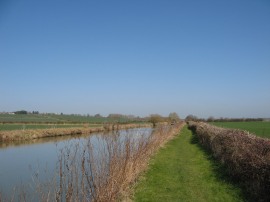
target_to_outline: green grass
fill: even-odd
[[[195,201],[193,202],[202,201],[208,202],[217,201],[243,201],[240,189],[229,183],[224,176],[220,166],[214,162],[206,152],[195,142],[191,133],[185,126],[184,128],[179,136],[167,144],[167,146],[159,151],[159,152],[151,161],[149,169],[139,182],[135,189],[135,193],[134,197],[135,201]]]
[[[135,123],[137,122],[142,123],[142,121],[133,121],[129,119],[121,117],[117,118],[101,117],[86,116],[80,115],[66,115],[46,114],[0,114],[0,123],[71,123],[69,124],[78,123],[100,123],[98,124],[109,122],[129,123],[133,122]]]
[[[138,124],[146,122],[143,120],[134,120],[126,118],[121,117],[117,118],[105,117],[98,117],[78,115],[68,115],[46,114],[0,114],[0,130],[12,130],[35,129],[40,129],[59,128],[78,127],[82,127],[87,124],[91,127],[94,126],[99,126],[106,123],[131,123]]]
[[[226,128],[230,128],[237,129],[246,130],[257,135],[258,136],[263,137],[270,138],[270,121],[263,121],[261,122],[214,122],[211,124],[218,126]]]
[[[14,115],[8,114],[0,114],[0,122],[13,123],[17,123],[21,122],[28,123],[44,123],[48,122],[52,123],[63,122],[59,120],[59,119],[44,115],[29,114],[25,115],[18,114]]]

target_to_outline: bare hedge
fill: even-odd
[[[199,142],[212,153],[214,157],[224,165],[227,169],[229,174],[243,186],[253,201],[270,201],[270,140],[254,136],[247,131],[231,129],[225,129],[201,122],[188,122],[189,127],[198,138]]]

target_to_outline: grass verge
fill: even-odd
[[[241,190],[230,183],[223,174],[221,167],[213,161],[209,155],[200,147],[192,134],[185,126],[181,132],[181,133],[181,134],[167,144],[165,148],[161,149],[157,155],[151,161],[149,169],[145,175],[140,180],[135,189],[134,201],[227,201],[243,201],[242,197]]]

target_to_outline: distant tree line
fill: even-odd
[[[158,124],[156,123],[165,122],[173,124],[180,121],[181,120],[178,114],[174,112],[171,113],[167,116],[169,117],[165,117],[158,114],[151,114],[148,118],[147,116],[147,121],[151,122],[155,127]]]
[[[149,122],[153,123],[154,127],[157,123],[164,122],[165,122],[173,124],[180,121],[181,120],[179,116],[176,112],[172,112],[167,116],[163,116],[159,114],[152,114],[146,117],[143,117],[131,115],[127,115],[116,113],[112,113],[107,116],[103,116],[100,114],[91,115],[89,114],[81,115],[83,114],[67,114],[59,113],[61,114],[53,113],[39,113],[39,111],[35,111],[29,112],[25,110],[19,110],[12,113],[17,114],[31,114],[48,115],[52,115],[71,116],[100,119],[99,120],[99,121],[112,122],[122,122],[120,123],[129,122]],[[197,117],[193,116],[190,118],[194,119],[199,120]]]
[[[29,112],[25,110],[21,110],[13,112],[15,114],[39,114],[39,111],[35,111]]]
[[[115,113],[109,114],[107,117],[100,114],[91,115],[87,114],[88,115],[74,114],[68,114],[71,116],[75,116],[92,117],[100,119],[106,119],[106,118],[110,121],[117,122],[121,121],[122,122],[150,122],[154,124],[152,125],[155,125],[159,122],[168,122],[173,123],[177,122],[181,120],[177,113],[173,112],[168,115],[169,116],[164,116],[157,114],[151,114],[150,116],[146,117],[142,117],[131,115],[127,115]],[[239,122],[260,121],[264,121],[264,119],[262,118],[226,118],[220,117],[222,118],[216,118],[212,116],[208,118],[200,118],[194,115],[190,114],[185,119],[185,121],[207,122]],[[40,111],[35,111],[29,112],[25,110],[19,110],[11,113],[18,114],[40,114],[39,112]],[[50,115],[58,115],[55,113],[41,113],[41,114]],[[62,112],[61,115],[65,115]]]
[[[15,111],[14,114],[28,114],[28,112],[24,110],[19,110],[21,111]]]
[[[258,121],[262,121],[265,119],[261,118],[222,118],[224,117],[219,118],[215,118],[212,116],[206,119],[196,117],[198,116],[192,115],[188,115],[185,119],[185,121],[192,121],[201,122],[199,121],[206,122],[243,122]]]

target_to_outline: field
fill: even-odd
[[[248,131],[257,135],[258,136],[266,138],[270,138],[270,121],[264,121],[260,122],[213,122],[212,124],[216,126],[227,128],[239,129]]]
[[[122,123],[129,122],[136,122],[137,120],[130,119],[121,117],[95,117],[91,116],[75,115],[64,115],[48,114],[50,115],[44,114],[0,114],[0,123],[95,123],[116,122]]]
[[[91,127],[100,126],[105,123],[142,123],[142,120],[135,120],[121,117],[117,118],[107,117],[96,117],[90,116],[74,115],[70,115],[42,114],[0,114],[0,131],[7,130],[14,130],[37,129],[42,129],[61,128],[86,127]]]

